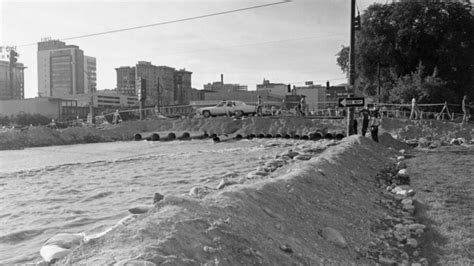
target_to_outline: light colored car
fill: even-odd
[[[246,103],[239,101],[223,101],[214,106],[208,107],[204,107],[197,109],[197,113],[205,117],[224,115],[234,115],[240,117],[244,115],[255,114],[257,108],[253,105],[247,105]]]

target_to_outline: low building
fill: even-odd
[[[62,120],[66,120],[77,116],[77,112],[74,111],[77,106],[77,100],[69,99],[65,99],[49,97],[44,97],[42,98],[34,98],[18,100],[6,100],[0,101],[0,114],[7,116],[14,116],[20,114],[38,114],[42,115],[51,119]]]
[[[246,91],[222,92],[207,91],[204,96],[204,100],[207,101],[233,100],[244,102],[248,104],[257,104],[257,97],[261,95],[264,105],[271,105],[280,106],[282,101],[284,97],[279,95],[275,95],[268,92]]]
[[[222,84],[222,82],[212,82],[214,83],[209,83],[204,85],[204,90],[212,91],[217,92],[227,92],[244,91],[248,91],[248,87],[247,85],[233,84]]]
[[[205,92],[208,92],[204,90],[198,90],[194,88],[192,88],[186,91],[187,95],[187,100],[188,98],[189,102],[194,101],[201,101],[205,99]]]
[[[325,108],[329,108],[333,109],[338,107],[338,99],[341,98],[347,98],[348,94],[346,86],[330,86],[326,91],[326,104]]]
[[[292,92],[288,90],[288,84],[278,83],[272,83],[268,80],[264,79],[262,84],[257,84],[256,89],[257,92],[267,92],[275,95],[279,95],[285,97],[283,96],[288,95]]]
[[[310,85],[308,86],[294,87],[293,92],[294,95],[302,95],[306,96],[307,111],[316,111],[325,108],[327,108],[325,104],[326,100],[326,88],[321,85]]]
[[[117,109],[134,107],[138,107],[139,103],[137,96],[132,96],[120,94],[117,90],[99,90],[94,93],[90,94],[78,95],[74,98],[77,102],[78,107],[88,107],[92,102],[92,106],[96,108],[109,109]]]

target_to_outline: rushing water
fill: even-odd
[[[0,264],[25,263],[40,260],[39,251],[43,242],[56,233],[65,232],[78,232],[95,233],[110,227],[128,214],[128,208],[139,205],[152,203],[154,193],[158,192],[164,195],[187,193],[194,185],[216,187],[224,174],[233,173],[242,176],[256,168],[262,161],[286,150],[303,141],[287,140],[256,139],[214,144],[209,140],[162,142],[121,142],[33,148],[22,150],[0,151]]]

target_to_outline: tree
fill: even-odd
[[[343,46],[342,44],[342,49],[336,54],[337,58],[337,64],[341,69],[343,73],[348,73],[349,69],[349,57],[350,47],[348,46]]]
[[[409,80],[417,82],[412,74],[416,72],[421,62],[423,69],[419,73],[421,81],[425,82],[431,81],[438,85],[433,88],[424,92],[429,94],[424,97],[425,101],[439,99],[451,101],[459,101],[465,91],[469,91],[471,96],[474,96],[474,48],[474,16],[471,12],[470,3],[448,2],[435,3],[428,1],[408,1],[388,4],[372,4],[362,15],[362,29],[356,32],[356,72],[361,83],[370,89],[378,84],[377,65],[382,65],[380,75],[383,82],[384,89],[388,91],[391,101],[398,102],[404,99],[403,93],[389,92],[398,85],[406,84]],[[342,53],[342,49],[337,60],[338,66]],[[418,87],[414,83],[412,88]]]
[[[417,98],[419,102],[444,102],[447,97],[453,97],[452,92],[445,89],[446,83],[438,77],[437,69],[430,75],[426,75],[424,66],[420,63],[415,71],[407,75],[401,76],[396,79],[394,88],[390,92],[390,100],[408,104],[412,98]]]

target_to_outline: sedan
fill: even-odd
[[[240,117],[244,115],[252,114],[256,114],[256,107],[253,105],[247,105],[246,103],[239,101],[222,101],[215,106],[198,108],[197,113],[205,117],[224,115],[235,115],[236,117]]]

